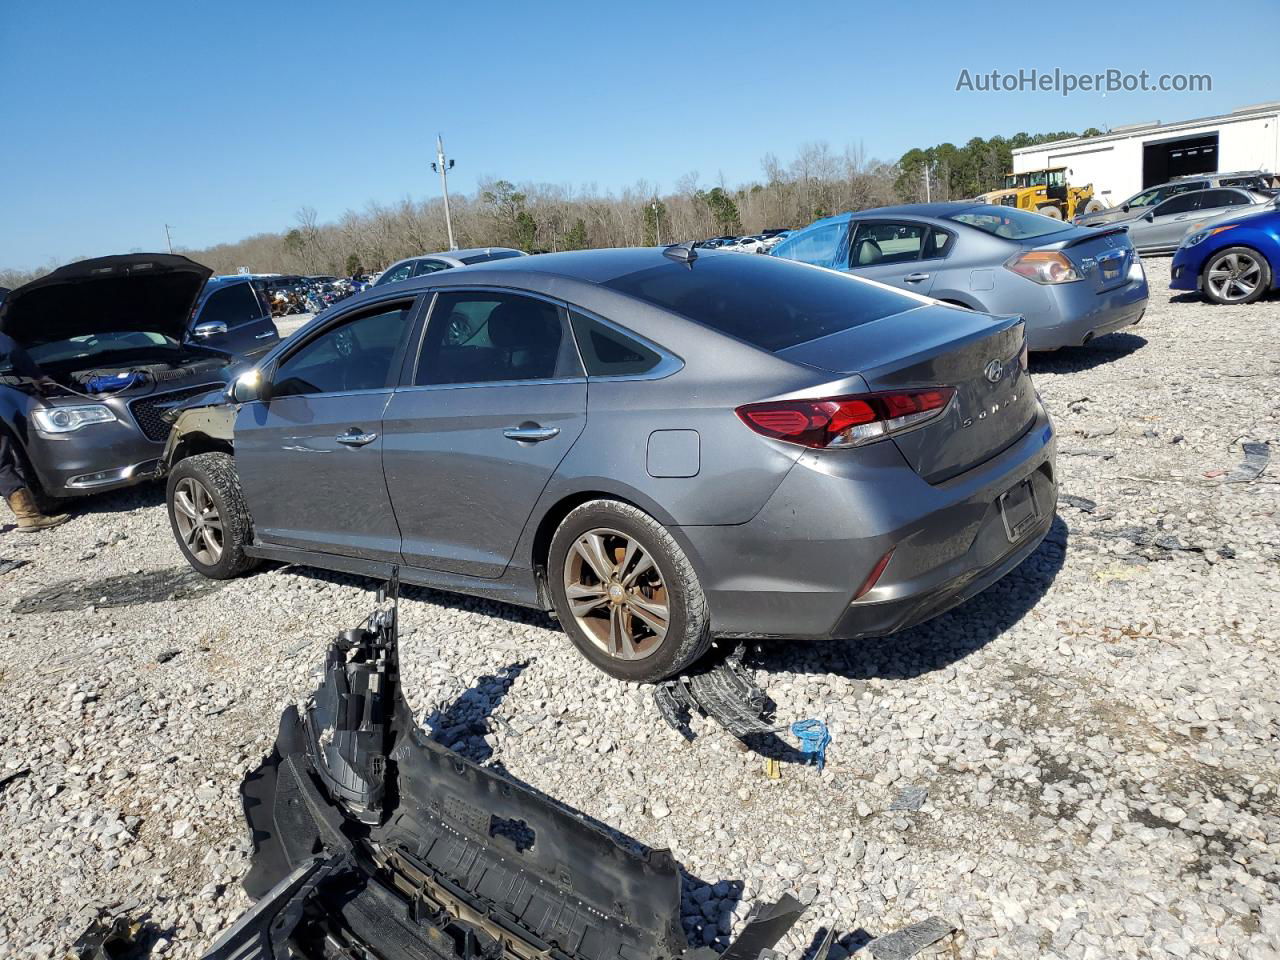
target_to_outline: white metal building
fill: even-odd
[[[1059,141],[1013,150],[1013,173],[1065,166],[1069,169],[1068,180],[1073,185],[1083,186],[1092,182],[1095,193],[1110,206],[1121,202],[1144,188],[1179,175],[1244,170],[1263,170],[1274,174],[1280,171],[1280,101],[1243,108],[1224,115],[1172,123],[1143,123],[1118,127],[1100,136]]]

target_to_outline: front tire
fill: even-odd
[[[614,500],[591,500],[566,515],[552,538],[547,566],[550,593],[561,624],[584,657],[610,676],[634,682],[653,682],[675,675],[705,654],[711,643],[710,618],[705,597],[690,560],[669,532],[656,520],[634,506]]]
[[[181,551],[191,567],[207,578],[221,580],[239,576],[258,566],[259,560],[244,555],[244,547],[252,541],[252,523],[236,473],[232,455],[219,452],[209,452],[187,458],[175,465],[168,478],[166,499],[171,528]]]
[[[1271,268],[1266,258],[1251,248],[1240,246],[1226,248],[1210,257],[1202,270],[1200,284],[1201,293],[1213,303],[1223,305],[1247,304],[1256,301],[1270,288],[1272,281]]]

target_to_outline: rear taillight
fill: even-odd
[[[1005,264],[1006,268],[1015,273],[1041,284],[1059,284],[1077,281],[1083,278],[1074,265],[1064,254],[1054,251],[1031,251],[1010,258]]]
[[[863,445],[918,426],[940,415],[950,402],[956,390],[950,387],[935,387],[923,390],[870,393],[824,399],[788,400],[751,404],[737,408],[736,413],[747,426],[762,435],[814,448],[845,448]]]

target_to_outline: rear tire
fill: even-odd
[[[1094,196],[1084,205],[1083,209],[1077,209],[1077,214],[1082,213],[1092,213],[1101,211],[1105,208],[1101,201]]]
[[[251,571],[261,561],[245,555],[243,547],[252,542],[252,521],[236,474],[233,456],[220,452],[210,452],[193,456],[178,462],[171,471],[167,482],[166,501],[172,531],[183,555],[193,569],[209,579],[230,579]]]
[[[1272,284],[1272,275],[1269,261],[1254,249],[1242,246],[1235,246],[1226,248],[1211,256],[1202,269],[1200,280],[1200,289],[1203,296],[1211,302],[1222,305],[1236,305],[1252,303],[1262,297]]]
[[[1062,220],[1063,216],[1061,211],[1056,205],[1048,204],[1037,208],[1037,212],[1045,216],[1058,220]]]
[[[560,624],[583,656],[612,677],[633,682],[655,682],[679,673],[706,653],[711,644],[710,619],[706,600],[690,560],[669,532],[652,517],[632,505],[612,500],[591,500],[566,515],[552,538],[547,565],[548,586]]]

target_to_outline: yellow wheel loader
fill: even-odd
[[[1026,172],[1006,174],[1002,188],[982,195],[981,199],[988,203],[1014,207],[1059,219],[1069,220],[1078,214],[1103,209],[1105,205],[1094,196],[1092,184],[1081,187],[1070,186],[1067,181],[1067,168],[1061,167]]]

